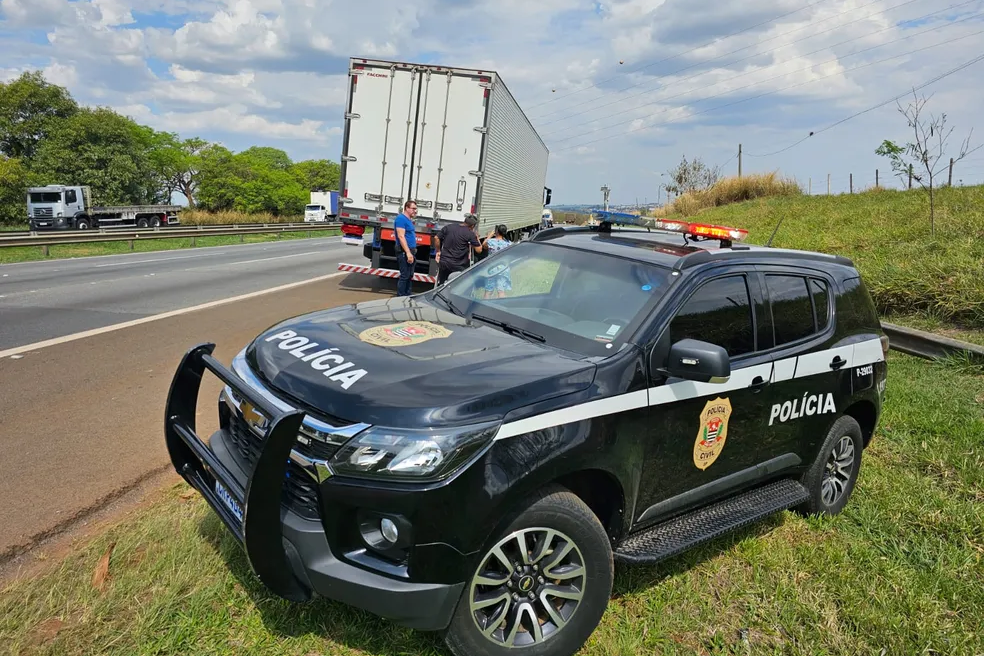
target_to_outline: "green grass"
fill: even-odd
[[[648,654],[772,654],[814,656],[849,654],[981,654],[984,650],[984,450],[984,378],[892,352],[885,416],[865,457],[857,493],[841,516],[806,519],[788,512],[654,567],[617,568],[615,593],[601,625],[581,653],[606,656]],[[436,636],[406,630],[352,608],[322,600],[299,607],[269,596],[254,579],[239,549],[197,495],[184,495],[184,485],[167,490],[164,499],[119,523],[37,577],[16,582],[0,592],[0,646],[12,654],[225,654],[350,655],[447,654]],[[100,593],[91,586],[92,573],[109,545],[114,544],[106,589]]]
[[[0,248],[0,264],[44,260],[49,260],[129,253],[134,252],[152,252],[193,248],[191,238],[182,238],[147,240],[134,240],[132,252],[126,241],[79,244],[69,244],[49,247],[49,255],[45,256],[41,247],[35,246]],[[341,234],[337,228],[307,232],[294,232],[257,235],[244,235],[241,242],[239,236],[197,237],[196,247],[231,245],[243,243],[256,243],[289,239],[299,239],[332,236]]]
[[[699,212],[690,220],[741,227],[749,230],[749,243],[765,244],[780,219],[784,219],[772,244],[777,247],[813,250],[847,256],[853,260],[863,275],[881,314],[888,321],[894,315],[917,315],[955,328],[984,329],[984,187],[944,188],[937,192],[936,237],[930,235],[928,195],[921,191],[874,190],[851,195],[774,197],[710,208]]]

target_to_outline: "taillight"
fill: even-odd
[[[886,335],[881,335],[880,340],[884,355],[887,359],[889,353],[890,345],[890,338]]]

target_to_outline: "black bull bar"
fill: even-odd
[[[243,383],[240,378],[211,356],[216,344],[206,343],[191,348],[183,357],[171,383],[165,410],[165,439],[174,469],[202,495],[243,547],[252,570],[264,585],[277,595],[292,601],[307,601],[312,593],[296,579],[283,543],[281,511],[281,493],[291,451],[296,441],[304,415],[302,411],[281,412]],[[195,421],[197,404],[202,377],[206,368],[270,419],[263,448],[244,488],[233,474],[196,434]],[[220,499],[215,489],[214,481],[221,483],[242,509],[243,519],[239,520]]]

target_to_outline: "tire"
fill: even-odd
[[[523,507],[504,520],[505,527],[486,545],[473,575],[468,581],[445,636],[445,642],[456,656],[570,656],[578,651],[598,625],[607,607],[612,587],[614,563],[609,539],[598,518],[576,495],[562,487],[551,487],[538,493]],[[495,554],[500,552],[508,560],[519,562],[519,537],[527,538],[525,551],[534,553],[529,564],[522,564],[522,574],[507,575],[509,571],[518,572],[514,564],[508,565]],[[474,595],[484,593],[488,599],[501,594],[502,598],[489,606],[471,611]],[[581,600],[561,598],[550,594],[551,590],[568,591],[581,592]],[[479,573],[501,581],[499,585],[479,586]],[[517,626],[511,646],[506,646],[510,631],[502,629],[504,618],[506,627]],[[479,621],[494,627],[491,638],[483,635]],[[550,553],[537,557],[545,538],[549,539]],[[569,578],[551,579],[562,583],[559,587],[551,582],[549,574],[562,574]],[[559,560],[544,565],[558,550],[562,550]],[[540,633],[540,640],[536,640],[534,621]],[[547,621],[537,621],[534,610]],[[528,585],[531,591],[522,595]],[[545,607],[551,603],[552,613]],[[559,608],[548,600],[561,604]]]
[[[801,479],[801,483],[806,487],[810,498],[794,510],[803,515],[835,515],[841,512],[853,493],[860,471],[863,446],[863,438],[860,426],[854,418],[846,415],[837,419],[831,427],[814,462]],[[839,472],[834,470],[834,460],[840,460]],[[848,452],[851,458],[849,463],[846,462]]]
[[[140,228],[145,228],[149,227],[149,223],[147,219],[145,218],[141,218],[137,220],[137,227]]]
[[[77,220],[76,225],[77,230],[87,230],[90,224],[88,219],[82,218]]]
[[[158,217],[153,217],[150,222],[149,227],[151,227],[156,228],[161,226],[161,219]]]

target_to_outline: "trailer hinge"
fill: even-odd
[[[350,204],[354,202],[354,200],[348,197],[341,197],[337,200],[341,205]]]
[[[489,128],[485,127],[474,127],[473,130],[482,134],[487,134]]]
[[[440,203],[436,203],[436,209],[441,210],[451,211],[454,209],[454,205],[450,203],[442,203],[438,202]]]
[[[357,157],[349,155],[345,155],[341,157],[341,160],[347,162],[352,162],[357,161]]]
[[[395,197],[386,195],[384,198],[385,203],[395,204],[399,205],[402,204],[402,197]]]
[[[481,177],[483,174],[483,172],[475,170],[471,171],[469,171],[469,175],[471,175],[477,177]]]
[[[365,193],[364,197],[366,201],[375,202],[380,202],[382,197],[378,194]]]
[[[362,117],[359,114],[355,113],[345,113],[344,118],[347,120],[357,119]]]
[[[482,88],[489,89],[493,88],[493,84],[491,82],[485,83],[487,82],[483,82],[478,85]]]

